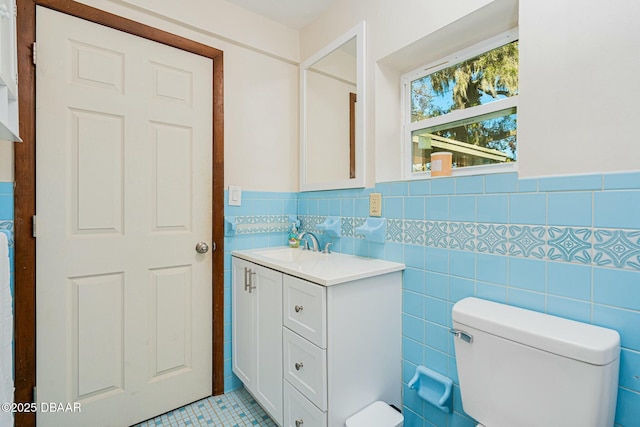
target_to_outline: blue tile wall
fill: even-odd
[[[461,298],[475,296],[614,329],[620,333],[622,349],[616,427],[634,427],[640,417],[640,261],[640,171],[614,174],[518,179],[514,173],[469,177],[453,177],[407,182],[379,183],[372,189],[314,192],[287,195],[288,200],[297,200],[297,210],[281,214],[297,213],[304,229],[313,230],[329,214],[342,216],[342,238],[331,238],[319,233],[321,242],[333,241],[335,251],[402,262],[407,265],[403,281],[403,378],[405,426],[476,426],[462,409],[453,342],[447,331],[451,324],[451,307]],[[454,414],[446,415],[418,398],[406,385],[420,363],[454,379]],[[354,231],[368,216],[369,194],[373,191],[383,194],[383,217],[387,218],[386,243],[369,243]],[[244,241],[248,236],[234,237],[232,248],[277,243],[278,239]],[[255,198],[267,196],[256,193]],[[281,245],[287,241],[281,236]]]
[[[10,279],[12,295],[13,295],[14,283],[14,271],[15,267],[14,256],[14,201],[13,182],[0,182],[0,230],[4,232],[8,237],[9,243],[10,271]]]
[[[476,425],[462,410],[457,386],[453,414],[447,416],[420,400],[406,385],[418,364],[423,364],[458,381],[452,343],[447,332],[452,304],[466,296],[475,296],[615,329],[621,333],[623,353],[616,425],[632,427],[640,404],[640,339],[637,327],[640,321],[640,173],[557,177],[519,180],[515,173],[474,177],[442,178],[420,181],[376,184],[375,191],[383,193],[383,217],[388,218],[386,244],[368,243],[349,231],[367,216],[368,190],[333,191],[329,198],[352,199],[359,210],[343,212],[343,237],[334,242],[337,251],[404,262],[407,266],[404,276],[403,307],[403,373],[405,426],[429,426]],[[311,208],[299,213],[304,225],[311,229],[325,218],[319,210]],[[299,194],[299,206],[314,206],[327,197],[326,192]]]
[[[228,192],[225,190],[225,218],[233,217],[237,223],[236,234],[225,237],[224,248],[225,253],[224,268],[224,357],[224,385],[225,393],[241,387],[241,381],[232,373],[231,292],[231,252],[235,250],[282,246],[286,245],[290,228],[289,216],[298,216],[298,193],[282,192],[269,192],[243,191],[241,206],[228,206]],[[327,207],[324,211],[328,213],[329,205],[336,205],[325,199],[323,205]],[[314,212],[318,209],[318,202],[313,205]]]

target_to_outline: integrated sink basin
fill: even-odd
[[[300,248],[279,247],[253,250],[245,250],[233,251],[232,255],[252,262],[270,268],[325,286],[329,286],[337,284],[401,270],[405,268],[404,264],[394,262],[339,253],[326,254],[321,252],[314,252]]]
[[[314,252],[307,250],[303,250],[299,248],[294,249],[294,248],[283,247],[283,248],[260,250],[253,251],[256,255],[284,262],[297,263],[312,261],[322,259],[320,257],[332,255],[330,254],[325,254],[318,252]]]

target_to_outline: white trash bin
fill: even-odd
[[[347,419],[346,422],[346,427],[402,427],[404,419],[403,415],[395,409],[386,403],[381,401],[376,401]]]

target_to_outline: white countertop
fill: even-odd
[[[232,255],[269,268],[325,286],[330,286],[365,278],[404,270],[405,264],[377,259],[361,257],[339,253],[324,254],[319,252],[313,252],[299,248],[278,247],[261,249],[232,251]]]

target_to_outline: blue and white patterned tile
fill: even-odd
[[[288,216],[282,215],[269,215],[268,220],[269,228],[269,232],[281,232],[290,231],[291,227],[291,224],[289,220]]]
[[[545,227],[539,226],[515,225],[508,226],[508,254],[514,256],[544,258],[546,254],[546,241],[547,231]]]
[[[272,225],[271,218],[267,215],[256,215],[254,216],[246,216],[236,217],[236,222],[237,226],[236,231],[237,234],[246,234],[265,233],[269,232]]]
[[[640,231],[610,230],[594,230],[594,256],[593,263],[599,266],[614,266],[620,268],[630,268],[640,270]]]
[[[357,238],[364,239],[365,237],[364,235],[357,233],[355,229],[361,226],[366,222],[366,218],[358,217],[360,218],[354,218],[354,237]]]
[[[409,219],[387,219],[386,242],[410,244],[422,246],[535,258],[629,269],[640,270],[640,231],[634,230],[600,229],[569,227],[549,227],[533,225],[516,225],[417,220]],[[238,234],[248,234],[290,231],[290,219],[288,215],[250,215],[236,217]],[[367,217],[341,217],[342,236],[363,239],[364,236],[357,234],[355,229],[365,223]],[[325,220],[326,216],[316,215],[300,215],[301,226],[300,230],[318,233],[317,225]],[[0,227],[12,231],[13,221],[2,221]]]
[[[425,245],[425,221],[421,220],[403,220],[403,227],[404,243],[412,244],[417,245]]]
[[[449,248],[464,250],[475,251],[477,246],[475,241],[476,237],[476,225],[473,223],[449,223]]]
[[[591,238],[593,233],[591,228],[568,228],[548,227],[548,238],[547,242],[548,248],[547,257],[551,260],[563,260],[569,262],[577,262],[585,264],[590,264],[593,258]]]
[[[387,230],[386,241],[393,242],[402,243],[404,238],[403,233],[403,220],[399,219],[391,219],[387,218]]]
[[[247,224],[251,224],[255,222],[255,217],[251,216],[236,216],[236,222],[238,225]]]
[[[478,224],[477,231],[477,248],[478,252],[496,253],[503,255],[507,255],[508,233],[508,228],[506,225],[490,224]]]
[[[318,232],[317,225],[325,221],[326,216],[310,215],[300,217],[301,223],[301,231],[308,231],[316,233]]]
[[[256,227],[250,226],[246,226],[238,225],[235,231],[237,235],[238,234],[252,234],[257,232],[256,229]]]
[[[447,238],[448,238],[448,222],[426,221],[425,224],[425,246],[447,248],[448,244]]]
[[[354,218],[350,217],[342,217],[341,220],[341,228],[342,236],[345,237],[353,237],[354,235]]]

